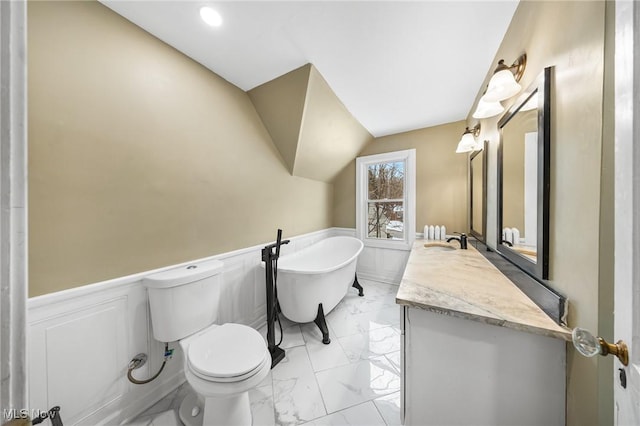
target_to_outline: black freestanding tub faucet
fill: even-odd
[[[277,262],[280,255],[280,249],[281,245],[288,244],[291,240],[282,240],[282,230],[278,228],[276,243],[265,246],[262,250],[262,259],[265,263],[266,298],[267,300],[267,345],[272,358],[272,368],[276,366],[284,357],[285,353],[283,349],[279,347],[279,343],[275,343],[275,322],[277,321],[280,325],[280,334],[282,340],[282,327],[279,318],[279,307],[277,297]]]

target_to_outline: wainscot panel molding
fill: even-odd
[[[365,246],[358,259],[357,268],[358,277],[361,278],[395,285],[399,285],[410,253],[410,251],[376,247],[371,247]],[[356,230],[353,228],[332,228],[332,236],[347,236],[356,237]],[[416,238],[420,238],[421,234],[416,233]]]
[[[171,343],[174,353],[161,375],[151,383],[144,385],[133,385],[126,377],[128,363],[137,353],[146,353],[149,357],[147,364],[133,372],[134,377],[142,380],[152,376],[159,369],[163,359],[164,345],[153,338],[150,320],[147,291],[141,282],[144,277],[154,273],[204,260],[217,259],[224,262],[219,319],[219,323],[234,322],[248,325],[257,329],[266,323],[265,271],[261,266],[261,249],[266,243],[256,246],[85,286],[31,298],[28,302],[28,357],[30,400],[30,408],[45,410],[59,404],[64,425],[113,425],[127,422],[168,394],[184,382],[182,353],[178,344]],[[356,234],[352,229],[331,228],[289,238],[291,243],[282,247],[282,254],[296,251],[331,236]]]
[[[410,251],[375,247],[369,247],[365,246],[358,259],[357,270],[358,277],[390,284],[399,285],[410,253]]]
[[[410,251],[386,248],[365,246],[358,259],[357,270],[358,277],[394,285],[399,285],[407,263]],[[339,228],[343,235],[356,236],[356,230],[352,228]],[[416,238],[421,238],[422,234],[416,232]]]
[[[126,380],[127,364],[137,353],[146,353],[149,357],[147,364],[136,370],[133,375],[141,380],[152,376],[159,369],[163,359],[164,345],[153,338],[151,327],[147,291],[142,284],[142,279],[150,274],[200,261],[216,259],[224,262],[219,319],[220,323],[231,322],[245,324],[258,329],[266,323],[266,303],[264,270],[261,266],[261,249],[268,243],[85,286],[31,298],[28,302],[28,356],[30,399],[30,408],[46,410],[58,404],[61,408],[61,417],[66,425],[109,425],[126,423],[184,383],[183,358],[179,345],[173,343],[174,354],[157,380],[145,385],[135,385]],[[365,247],[359,259],[357,269],[359,277],[399,285],[409,252],[398,250]],[[355,228],[330,228],[290,238],[291,242],[280,249],[282,255],[300,250],[323,239],[333,236],[355,236]]]

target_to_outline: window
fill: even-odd
[[[364,241],[365,245],[409,250],[415,238],[415,150],[408,150],[356,158],[357,170],[356,182],[357,186],[356,225],[358,237]]]
[[[404,174],[405,166],[404,162],[373,163],[367,166],[367,225],[366,233],[368,238],[378,238],[404,239],[403,213],[404,207]]]

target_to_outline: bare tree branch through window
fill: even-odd
[[[368,165],[368,224],[367,235],[371,238],[383,238],[404,239],[404,188],[405,162],[388,162]]]

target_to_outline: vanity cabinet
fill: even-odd
[[[466,250],[431,250],[424,247],[423,241],[417,241],[412,251],[396,299],[401,306],[402,348],[402,411],[403,425],[563,425],[565,421],[566,343],[570,338],[569,331],[555,323],[486,259],[471,246]]]

